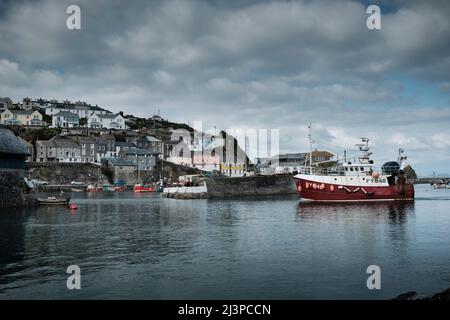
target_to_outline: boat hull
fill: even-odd
[[[42,205],[68,205],[70,201],[70,198],[38,198],[38,202]]]
[[[354,202],[387,201],[409,201],[414,200],[414,186],[408,183],[403,185],[381,186],[372,186],[344,185],[324,183],[304,179],[294,178],[299,195],[304,200],[334,202]]]

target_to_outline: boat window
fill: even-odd
[[[364,171],[364,167],[362,167],[361,166],[360,171]]]
[[[354,171],[352,166],[351,168],[350,166],[350,171]]]

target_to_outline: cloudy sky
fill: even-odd
[[[159,109],[163,117],[180,122],[203,121],[205,129],[216,126],[220,129],[235,128],[280,129],[280,149],[285,152],[308,151],[306,129],[309,122],[313,123],[313,133],[334,152],[353,147],[361,135],[372,138],[375,159],[382,161],[395,158],[398,147],[405,149],[410,162],[419,174],[450,173],[450,1],[266,1],[238,0],[194,1],[186,0],[149,1],[93,0],[87,1],[0,1],[0,96],[8,96],[17,101],[26,96],[86,101],[112,110],[149,117]],[[81,30],[67,30],[66,25],[66,7],[75,3],[81,7]],[[368,30],[366,26],[368,4],[378,4],[381,8],[382,30]]]

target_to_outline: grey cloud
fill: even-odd
[[[448,90],[450,63],[450,5],[444,1],[394,1],[382,19],[382,31],[369,31],[365,26],[365,5],[355,1],[137,1],[127,2],[116,0],[78,1],[82,10],[82,31],[70,31],[65,28],[65,8],[73,2],[56,0],[5,2],[0,8],[0,95],[20,99],[25,96],[80,99],[118,111],[146,116],[160,108],[165,117],[184,122],[200,119],[218,127],[245,126],[282,129],[282,148],[286,151],[297,151],[306,147],[303,137],[305,124],[314,121],[324,134],[324,139],[336,139],[328,130],[345,140],[348,135],[359,136],[363,131],[377,137],[378,141],[390,141],[394,137],[412,136],[412,144],[434,146],[419,137],[450,133],[444,124],[450,120],[448,104],[443,106],[431,101],[426,105],[402,94],[404,85],[397,75],[435,83],[444,92]],[[442,146],[442,135],[434,138]]]

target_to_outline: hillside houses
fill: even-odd
[[[56,102],[52,103],[45,107],[45,114],[51,116],[52,116],[60,112],[67,111],[72,113],[76,115],[80,118],[87,118],[94,114],[102,115],[111,113],[110,111],[100,108],[101,107],[91,105],[84,102],[78,101],[74,103],[66,100],[62,102]]]
[[[34,126],[43,126],[43,116],[39,111],[35,110],[29,110],[5,109],[0,116],[0,123],[4,125],[11,125]]]
[[[95,163],[100,164],[104,158],[119,158],[131,161],[142,170],[150,170],[156,163],[156,159],[160,157],[160,153],[153,151],[163,149],[162,142],[155,138],[153,142],[159,141],[159,145],[149,149],[139,147],[135,142],[117,141],[115,135],[103,134],[105,135],[93,136],[63,135],[58,135],[48,140],[37,140],[35,146],[36,153],[35,162],[42,162],[79,163]],[[139,137],[134,140],[139,140]]]
[[[259,159],[259,165],[262,174],[266,174],[291,173],[298,172],[302,166],[309,166],[312,159],[312,165],[317,165],[321,163],[326,164],[332,164],[334,163],[333,159],[334,155],[328,151],[320,150],[314,150],[311,155],[308,151],[308,153],[298,153],[282,154],[274,156],[270,158],[264,159]]]

